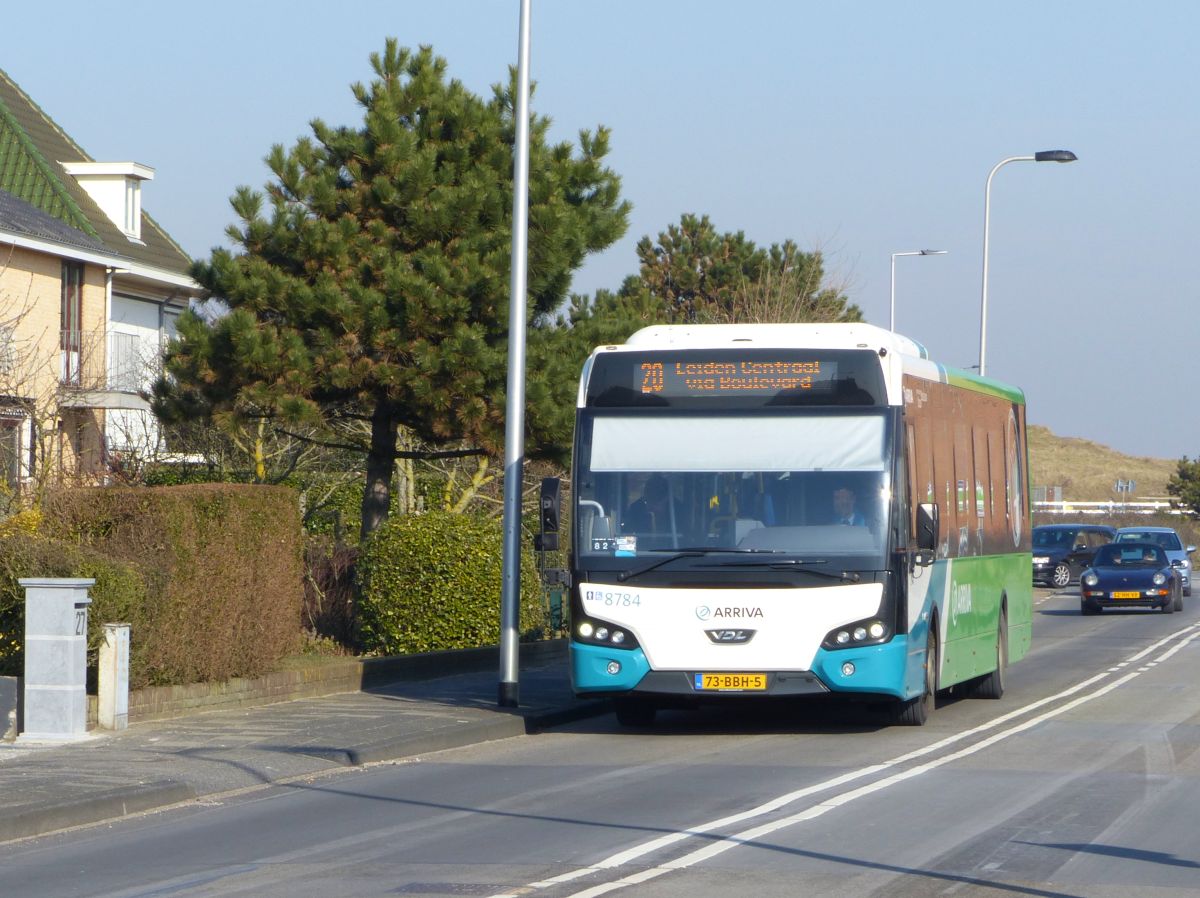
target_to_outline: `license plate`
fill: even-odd
[[[759,673],[696,673],[694,682],[696,691],[765,691],[767,687],[767,675]]]
[[[1115,591],[1111,594],[1113,599],[1136,599],[1141,597],[1140,592],[1134,591]]]

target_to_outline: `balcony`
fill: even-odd
[[[149,391],[151,385],[162,371],[162,341],[156,333],[133,333],[113,331],[95,332],[63,331],[60,345],[60,405],[70,408],[90,408],[148,410],[150,405],[140,394]]]

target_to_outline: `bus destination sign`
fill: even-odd
[[[725,395],[774,395],[779,393],[811,390],[817,383],[830,380],[836,376],[836,363],[829,360],[775,360],[760,359],[682,360],[663,361],[648,359],[640,364],[640,393],[644,395],[688,396]]]

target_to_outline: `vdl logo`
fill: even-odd
[[[718,644],[744,644],[749,642],[756,634],[756,630],[730,629],[722,630],[704,630],[711,642]]]
[[[708,620],[712,615],[712,609],[707,605],[698,606],[695,610],[696,616],[702,621]]]

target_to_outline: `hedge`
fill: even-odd
[[[499,613],[502,570],[502,535],[500,522],[473,515],[431,512],[391,517],[373,533],[361,552],[356,566],[360,588],[359,621],[361,643],[365,649],[386,654],[413,653],[497,644],[500,636]],[[520,627],[523,638],[540,638],[545,628],[542,594],[532,551],[522,551]]]
[[[131,684],[186,684],[260,675],[274,668],[279,660],[296,649],[300,631],[303,578],[299,510],[295,492],[283,487],[228,484],[199,484],[170,487],[78,489],[56,494],[45,502],[43,531],[51,537],[81,546],[135,569],[146,583],[145,606],[131,637],[139,667],[131,670]]]
[[[23,672],[24,658],[23,652],[25,593],[18,580],[29,577],[93,578],[96,582],[89,590],[91,601],[87,642],[90,654],[97,650],[103,637],[103,623],[130,623],[133,630],[146,632],[147,597],[145,581],[135,568],[115,561],[93,550],[54,540],[36,538],[25,534],[0,537],[0,675],[20,676]],[[146,646],[135,642],[131,647],[131,680],[145,668]]]

